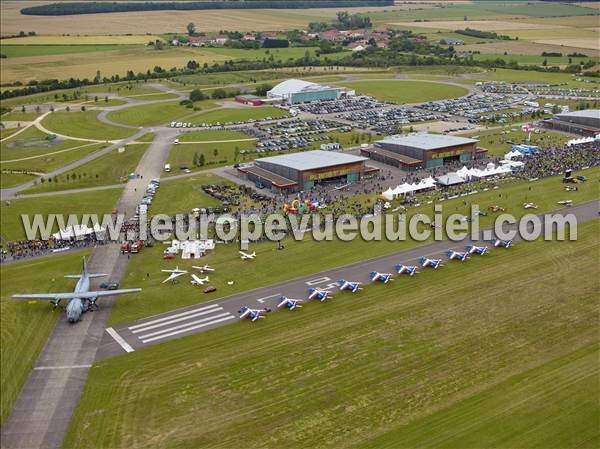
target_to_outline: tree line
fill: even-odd
[[[390,6],[394,4],[394,0],[253,0],[237,1],[227,0],[225,1],[198,1],[176,2],[69,2],[52,3],[23,8],[19,11],[25,15],[34,15],[53,16],[121,12],[169,10],[201,10],[224,9],[261,9],[265,8],[276,9],[334,8],[343,7],[378,6]]]

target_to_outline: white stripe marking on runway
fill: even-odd
[[[215,315],[197,320],[188,322],[172,327],[164,329],[148,334],[142,335],[138,337],[141,340],[147,339],[149,337],[153,337],[153,336],[161,334],[193,325],[219,318],[226,316],[232,316],[229,312],[225,312],[217,315]]]
[[[148,331],[152,329],[161,327],[165,326],[179,322],[188,320],[199,316],[211,314],[220,311],[224,309],[222,307],[214,308],[193,314],[187,315],[183,317],[173,319],[141,328],[132,331],[133,334]]]
[[[207,326],[221,322],[236,318],[235,316],[231,315],[226,317],[215,320],[194,326],[175,331],[162,335],[143,340],[142,339],[142,343],[146,343],[176,335],[194,330]]]
[[[111,327],[106,329],[107,333],[127,352],[134,352],[134,349]]]
[[[172,315],[150,321],[129,327],[127,329],[132,330],[142,327],[156,323],[161,322],[175,318],[195,313],[199,311],[206,310],[220,306],[217,304],[211,304],[211,305],[203,307]]]
[[[34,367],[34,370],[52,370],[73,369],[78,369],[89,368],[93,365],[89,364],[85,364],[87,365],[81,365],[61,366],[42,366]]]
[[[277,297],[281,296],[281,293],[277,293],[277,294],[272,295],[260,298],[256,300],[256,301],[260,303],[264,303],[264,300],[275,297]]]

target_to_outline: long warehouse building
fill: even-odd
[[[298,79],[290,79],[280,83],[267,92],[267,98],[281,101],[290,105],[301,103],[325,100],[333,100],[347,96],[354,95],[354,91],[341,87],[334,87],[326,86]]]

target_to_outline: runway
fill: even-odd
[[[338,291],[337,281],[341,279],[360,282],[364,284],[370,283],[369,272],[376,271],[395,274],[394,267],[397,263],[416,265],[420,257],[441,258],[446,265],[462,262],[449,260],[444,253],[450,249],[464,250],[466,245],[471,244],[485,245],[481,240],[475,242],[469,238],[461,242],[439,241],[383,256],[331,269],[268,286],[201,303],[114,327],[104,333],[96,359],[99,360],[126,352],[131,352],[148,346],[205,331],[237,321],[239,309],[243,306],[254,308],[269,308],[275,310],[279,297],[283,295],[293,298],[307,298],[307,290],[312,287],[326,290],[337,296],[349,295],[351,293]],[[598,218],[599,202],[595,201],[554,211],[553,214],[565,215],[570,214],[574,215],[579,223]],[[494,248],[488,241],[487,246],[493,251],[511,251],[504,248]],[[257,264],[257,270],[260,270],[260,258],[247,262]],[[399,282],[409,282],[409,279],[403,279]]]

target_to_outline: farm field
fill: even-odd
[[[582,445],[598,437],[595,422],[597,403],[597,324],[598,300],[590,300],[598,287],[587,281],[595,275],[595,262],[600,245],[597,220],[580,226],[579,241],[550,244],[542,241],[520,244],[508,251],[494,251],[487,257],[475,258],[466,264],[453,264],[437,272],[432,271],[387,285],[370,286],[357,297],[339,292],[331,302],[306,305],[299,313],[278,312],[254,326],[241,322],[96,363],[77,409],[64,446],[68,448],[89,447],[142,447],[143,440],[170,447],[263,447],[266,439],[276,447],[363,447],[387,432],[386,445],[400,448],[404,440],[396,439],[393,431],[415,432],[419,447],[456,447],[443,438],[450,430],[456,446],[469,448],[477,436],[469,431],[489,425],[488,439],[501,445],[510,436],[511,447],[541,447],[550,440]],[[426,427],[421,420],[436,418],[444,410],[455,426]],[[480,408],[481,395],[505,387],[504,396],[496,392],[493,411]],[[510,423],[530,430],[516,434],[497,413],[510,407]],[[528,374],[528,382],[519,385],[539,394],[523,397],[512,383]],[[562,386],[560,397],[567,398],[568,419],[555,393],[557,383]],[[554,418],[540,428],[532,427],[542,415]],[[574,268],[565,273],[559,263],[567,257]],[[530,282],[532,268],[536,273],[536,283]],[[292,340],[299,350],[289,349]]]
[[[548,66],[566,66],[570,60],[572,64],[586,63],[590,58],[571,57],[565,56],[556,57],[558,56],[524,55],[514,55],[516,54],[506,55],[493,54],[473,54],[473,59],[478,60],[486,60],[495,59],[500,57],[507,61],[517,61],[519,64],[542,65],[545,60]]]
[[[388,101],[402,103],[416,103],[458,97],[468,94],[467,89],[458,86],[446,84],[421,81],[387,80],[383,81],[361,81],[343,82],[338,84],[356,90],[357,94],[369,95],[384,101]]]
[[[331,241],[316,241],[308,235],[301,243],[290,238],[284,240],[286,251],[277,251],[277,243],[271,242],[251,245],[250,251],[256,251],[261,271],[260,278],[256,277],[256,264],[249,264],[239,258],[238,245],[223,245],[205,257],[202,262],[218,268],[209,278],[219,293],[206,299],[213,299],[267,285],[334,267],[388,254],[428,243],[409,240],[399,242],[354,240],[350,243],[335,239]],[[199,297],[197,288],[184,282],[174,286],[162,284],[163,277],[155,275],[166,265],[161,256],[163,249],[159,245],[148,249],[132,258],[127,274],[123,279],[123,286],[135,286],[143,282],[143,302],[137,294],[122,297],[113,306],[109,320],[110,325],[126,322],[204,301],[204,297]],[[563,187],[559,177],[551,177],[532,183],[525,181],[506,184],[500,189],[469,196],[469,203],[480,205],[483,210],[490,204],[500,204],[517,218],[529,212],[521,207],[524,201],[535,202],[539,207],[536,213],[554,210],[560,207],[556,202],[565,199]],[[568,193],[575,204],[597,198],[597,190],[592,187],[600,178],[600,169],[595,168],[580,172],[590,179],[581,190]],[[188,201],[186,194],[171,198],[172,203],[163,209],[156,209],[153,202],[153,212],[165,210],[171,213],[189,213],[192,207],[206,207],[200,194],[197,201]],[[452,213],[469,214],[470,210],[462,198],[444,201],[444,216]],[[195,183],[183,178],[164,182],[173,191],[198,190],[202,181]],[[408,210],[407,219],[418,213],[432,214],[433,205],[423,205]],[[482,229],[493,225],[494,215],[479,218]],[[188,269],[195,262],[178,260],[176,264],[183,269]],[[168,303],[164,302],[166,290],[177,292]],[[362,199],[372,204],[377,196],[375,192]],[[233,279],[237,280],[233,286],[226,283]],[[278,269],[283,265],[287,266],[285,271]],[[228,270],[218,270],[225,265]],[[314,254],[320,254],[315,260]]]
[[[10,58],[14,58],[34,56],[63,55],[61,54],[79,54],[100,51],[106,51],[126,49],[132,48],[132,46],[126,46],[115,44],[101,44],[97,45],[91,44],[71,44],[55,45],[47,44],[39,45],[27,43],[23,44],[15,44],[12,43],[0,45],[0,52]],[[136,48],[142,48],[140,46]]]
[[[598,57],[600,54],[600,49],[586,49],[582,48],[566,47],[559,45],[542,44],[533,42],[523,41],[497,41],[493,42],[471,45],[466,45],[460,46],[458,50],[462,52],[469,52],[478,51],[484,54],[501,54],[501,57],[511,58],[515,55],[522,55],[539,56],[544,52],[556,52],[561,53],[565,56],[571,53],[576,52],[584,54],[590,57]],[[507,55],[503,55],[506,51]]]
[[[4,240],[13,241],[25,239],[25,234],[21,219],[21,214],[40,214],[45,217],[49,214],[61,214],[65,215],[76,214],[80,217],[84,213],[101,215],[110,213],[121,194],[122,188],[115,189],[50,196],[30,198],[14,199],[9,202],[2,202],[0,209],[0,234]],[[53,232],[59,230],[54,225]]]
[[[195,113],[194,109],[183,106],[176,102],[168,102],[128,107],[124,109],[110,112],[107,116],[112,121],[126,125],[133,126],[151,126],[165,124],[173,120],[180,119],[186,116],[189,116]],[[194,104],[194,107],[202,109],[210,109],[218,105],[210,101],[203,101]]]
[[[101,156],[74,169],[66,172],[54,178],[52,182],[48,182],[40,183],[24,191],[25,194],[52,191],[65,190],[117,184],[126,179],[128,174],[134,171],[143,155],[148,148],[148,144],[132,144],[125,146],[125,152],[120,153],[116,150]]]
[[[10,295],[34,290],[51,292],[68,291],[73,288],[74,281],[62,278],[65,273],[78,273],[81,269],[81,257],[89,255],[89,249],[43,259],[22,261],[10,264],[0,264],[0,274],[3,279],[10,279],[10,282],[2,282],[0,304],[0,326],[2,330],[0,334],[0,350],[2,362],[2,370],[0,370],[0,388],[2,392],[0,396],[0,425],[5,421],[19,392],[54,326],[56,319],[61,315],[58,310],[53,312],[47,301],[11,300]],[[31,273],[37,274],[34,286],[31,281]]]
[[[50,114],[42,120],[42,125],[51,132],[77,138],[102,140],[115,140],[127,138],[135,133],[135,129],[120,127],[103,123],[97,119],[98,111],[72,111],[68,112],[64,111],[58,111]]]

